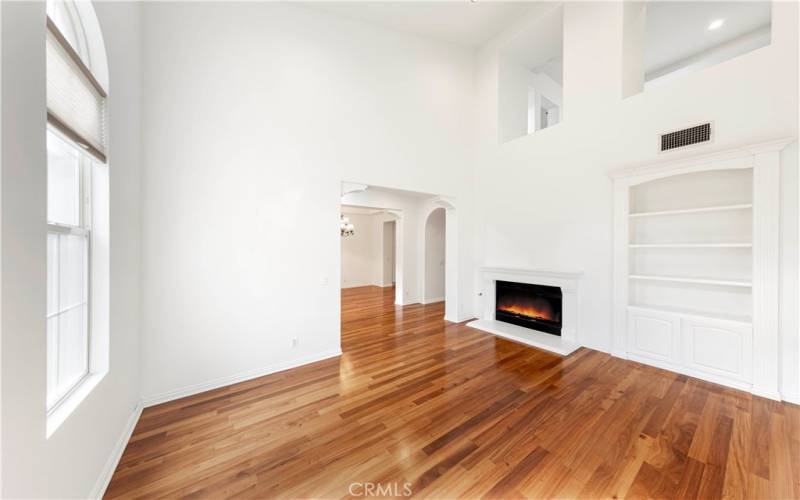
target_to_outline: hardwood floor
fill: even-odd
[[[582,348],[566,359],[500,339],[462,325],[443,322],[443,305],[394,307],[392,289],[367,287],[343,291],[342,334],[343,356],[145,409],[107,491],[107,497],[169,497],[332,498],[375,495],[436,497],[621,498],[800,498],[800,407],[778,403]]]

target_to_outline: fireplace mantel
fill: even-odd
[[[570,279],[577,279],[583,275],[583,270],[577,270],[572,271],[560,270],[530,269],[512,268],[482,267],[481,272],[487,272],[509,274],[531,275],[548,276]]]
[[[580,346],[578,334],[578,311],[580,303],[580,283],[583,273],[579,270],[526,269],[483,267],[481,271],[481,289],[480,296],[482,303],[480,307],[481,318],[466,325],[507,339],[566,356],[577,350]],[[560,287],[563,295],[563,324],[561,337],[502,322],[495,319],[495,284],[497,280]]]

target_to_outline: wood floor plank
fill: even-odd
[[[583,348],[565,358],[501,339],[464,326],[443,321],[443,304],[394,306],[394,288],[362,287],[342,291],[342,357],[277,373],[145,409],[106,492],[106,498],[353,498],[412,495],[424,498],[795,498],[800,495],[800,409]]]

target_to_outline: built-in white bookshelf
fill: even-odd
[[[629,248],[752,248],[752,243],[681,243],[677,244],[663,243],[658,243],[654,244],[630,244]]]
[[[687,214],[713,212],[717,212],[733,210],[748,210],[753,208],[751,202],[746,204],[740,204],[691,208],[657,211],[633,213],[629,214],[629,217],[633,218],[640,217],[646,217]]]
[[[751,314],[752,264],[752,213],[753,169],[749,168],[696,172],[662,178],[631,187],[629,191],[629,279],[632,283],[629,301],[635,304],[648,304],[652,307],[676,310],[691,310],[698,314],[706,313],[712,317],[749,318]],[[740,289],[732,293],[728,288]]]
[[[690,285],[708,285],[713,286],[751,288],[753,283],[747,281],[727,280],[723,279],[674,276],[640,275],[631,274],[628,278],[637,280],[661,282],[667,282]]]
[[[719,152],[619,169],[610,174],[614,182],[614,339],[613,354],[741,389],[779,400],[778,384],[779,226],[780,151],[791,140],[781,140]]]

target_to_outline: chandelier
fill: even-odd
[[[340,214],[340,233],[342,237],[345,237],[354,235],[354,224],[350,223],[349,219],[342,214]]]

